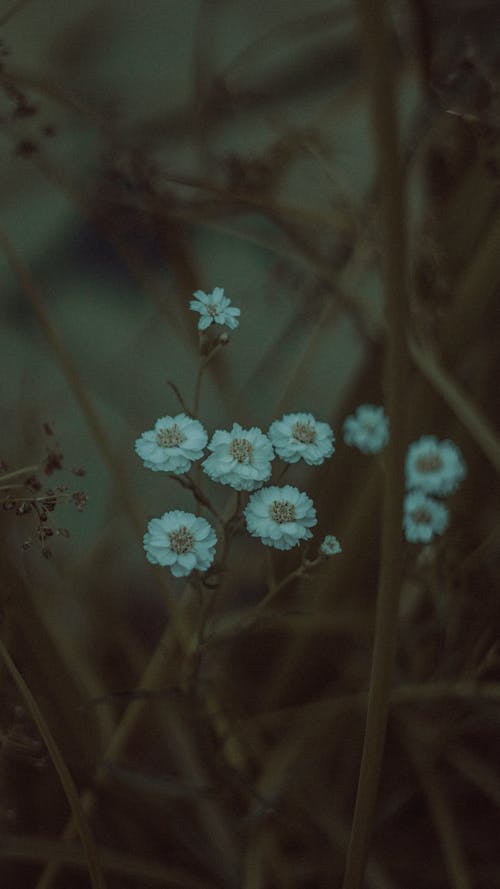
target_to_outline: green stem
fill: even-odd
[[[359,6],[367,82],[369,86],[380,192],[381,230],[386,300],[387,342],[385,369],[386,398],[391,428],[391,435],[387,453],[387,469],[384,479],[384,495],[381,548],[381,568],[379,578],[374,644],[363,749],[354,814],[344,876],[343,889],[358,889],[362,884],[371,836],[384,748],[397,639],[398,613],[403,555],[401,517],[404,486],[404,409],[409,358],[406,345],[407,325],[407,261],[406,220],[402,162],[399,145],[393,65],[393,54],[384,0],[359,0]]]

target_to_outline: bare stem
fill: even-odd
[[[206,364],[206,360],[200,359],[196,377],[195,384],[193,402],[193,416],[196,417],[198,416],[200,398],[201,390],[201,386],[203,374]]]
[[[174,393],[178,400],[184,412],[189,416],[190,412],[178,387],[173,381],[167,379],[167,383],[170,387]]]
[[[75,828],[78,832],[86,854],[91,882],[93,889],[105,889],[105,882],[100,863],[94,838],[90,828],[86,814],[77,789],[62,754],[52,733],[30,689],[11,657],[2,641],[0,639],[0,656],[12,678],[46,746],[54,766],[58,774],[72,812]]]
[[[391,436],[387,453],[387,470],[385,474],[381,550],[381,568],[379,578],[374,644],[364,741],[355,808],[347,857],[343,889],[358,889],[362,884],[371,836],[384,748],[397,639],[397,628],[403,552],[401,519],[404,484],[403,472],[404,454],[404,410],[408,364],[406,341],[407,331],[407,262],[406,219],[402,161],[399,144],[392,51],[384,0],[358,0],[367,80],[369,87],[379,182],[382,245],[386,299],[387,343],[385,370],[386,399],[391,427]]]
[[[40,465],[36,465],[28,466],[7,473],[0,476],[0,482],[4,482],[22,475],[31,475],[36,472],[40,469]]]
[[[5,26],[10,19],[27,4],[31,0],[16,0],[3,14],[0,19],[0,27]]]
[[[228,341],[227,337],[221,333],[212,344],[207,354],[205,355],[201,355],[196,378],[195,383],[192,414],[196,419],[198,416],[199,406],[203,374],[206,367],[212,359]]]
[[[215,518],[222,526],[224,524],[218,513],[208,498],[204,494],[196,481],[187,474],[182,475],[172,475],[171,479],[175,481],[185,489],[191,491],[198,505],[203,505]]]
[[[42,295],[28,267],[24,262],[5,231],[0,225],[0,249],[4,254],[14,276],[20,285],[21,291],[32,309],[42,332],[56,360],[63,372],[88,426],[99,448],[114,483],[117,494],[123,502],[123,506],[138,538],[143,534],[142,521],[138,515],[134,501],[128,489],[127,476],[119,459],[113,448],[80,377],[78,370],[70,354],[47,312]]]

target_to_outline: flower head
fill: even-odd
[[[157,471],[163,471],[175,474],[183,473],[189,470],[192,462],[201,458],[208,439],[207,434],[200,422],[189,417],[182,412],[174,417],[166,416],[158,419],[153,430],[146,431],[135,441],[135,450],[144,462],[145,467]]]
[[[342,552],[342,548],[340,543],[338,539],[333,535],[326,535],[324,539],[319,548],[319,554],[326,556],[332,556],[338,554]]]
[[[150,521],[143,540],[147,558],[150,563],[169,567],[175,577],[187,576],[193,570],[206,571],[214,560],[217,537],[213,528],[204,518],[179,510],[167,512],[160,518],[155,518]]]
[[[190,301],[190,309],[201,314],[198,323],[198,329],[203,330],[207,328],[215,322],[221,325],[225,325],[234,330],[240,324],[237,319],[240,314],[240,308],[232,307],[230,299],[224,296],[224,289],[216,286],[210,295],[200,290],[193,293],[193,296],[197,298]]]
[[[466,472],[465,463],[457,446],[450,440],[439,441],[436,436],[423,436],[417,441],[411,444],[408,450],[406,460],[406,485],[408,489],[418,489],[426,493],[441,495],[448,495],[454,492],[465,476]]]
[[[260,538],[263,543],[281,550],[290,550],[302,540],[308,539],[313,535],[309,529],[317,523],[316,513],[312,500],[293,486],[287,485],[282,487],[276,486],[266,487],[252,494],[244,511],[248,532],[253,535]]]
[[[355,447],[365,454],[372,454],[379,453],[387,444],[389,437],[389,427],[388,420],[382,407],[367,404],[357,406],[355,413],[347,417],[344,423],[343,430],[344,441],[347,445]]]
[[[327,423],[318,421],[309,413],[291,413],[283,416],[281,420],[274,421],[269,428],[268,435],[278,455],[285,461],[289,463],[296,463],[302,458],[308,465],[319,465],[334,453],[334,438],[332,429]]]
[[[427,495],[420,490],[409,491],[404,500],[403,509],[403,527],[406,539],[413,543],[429,543],[434,536],[442,534],[448,525],[449,515],[447,507],[439,501]]]
[[[271,462],[274,458],[274,451],[268,438],[256,426],[246,431],[239,424],[234,423],[230,432],[219,430],[215,432],[208,446],[212,453],[202,464],[205,471],[214,481],[231,486],[237,490],[253,491],[269,479],[271,472]]]

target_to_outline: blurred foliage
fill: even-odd
[[[383,403],[384,319],[373,151],[357,39],[356,7],[343,2],[257,3],[205,0],[182,2],[3,0],[0,71],[2,324],[2,474],[39,466],[37,487],[22,488],[20,506],[2,510],[2,641],[30,689],[83,800],[107,887],[311,889],[341,885],[360,760],[377,586],[383,465],[348,449],[341,443],[341,422],[359,402]],[[500,177],[498,7],[494,0],[415,1],[391,5],[410,211],[412,372],[406,401],[409,441],[426,433],[454,439],[466,457],[469,478],[453,500],[451,529],[435,545],[408,548],[402,595],[399,649],[384,765],[366,886],[370,889],[491,889],[500,884],[498,747],[500,730],[500,541],[498,529],[499,423],[498,413]],[[341,539],[344,551],[311,577],[294,579],[256,619],[245,621],[266,593],[270,567],[264,547],[244,534],[236,534],[202,646],[196,647],[199,607],[195,589],[146,564],[140,538],[149,518],[171,508],[193,508],[191,494],[139,465],[133,440],[159,416],[179,409],[170,379],[190,403],[197,367],[196,321],[187,304],[193,290],[222,286],[241,311],[241,325],[207,369],[199,417],[210,432],[236,421],[264,428],[286,410],[308,410],[332,424],[338,439],[334,458],[313,472],[292,466],[286,480],[308,490],[319,512],[317,543],[330,531]],[[56,769],[12,674],[3,669],[0,712],[0,874],[7,889],[88,887],[88,868]],[[299,558],[295,551],[271,557],[277,579],[294,570]],[[81,490],[89,502],[81,515],[71,501]],[[54,532],[45,559],[47,521]]]

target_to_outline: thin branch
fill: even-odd
[[[30,715],[36,725],[49,753],[60,780],[73,814],[74,822],[80,837],[86,853],[91,882],[94,889],[107,889],[99,860],[95,843],[78,791],[55,739],[32,694],[26,682],[14,663],[2,641],[0,639],[0,656],[19,691]]]
[[[419,346],[415,340],[410,337],[409,346],[412,357],[423,376],[425,376],[461,421],[495,469],[500,475],[500,440],[496,432],[488,420],[467,395],[462,392],[460,388],[439,363],[435,356],[429,349]]]
[[[13,478],[15,478],[21,475],[32,475],[36,472],[40,470],[40,464],[29,466],[20,468],[20,469],[9,472],[0,476],[0,482],[4,482]]]
[[[171,380],[167,380],[167,383],[170,387],[174,393],[178,400],[184,412],[189,416],[191,416],[191,412],[187,406],[181,393],[177,385]]]
[[[464,854],[462,841],[457,828],[455,816],[449,801],[441,778],[436,768],[428,756],[420,750],[421,742],[411,737],[411,732],[406,725],[402,725],[409,755],[425,795],[448,874],[451,886],[455,889],[472,889],[472,884],[469,878],[469,868]]]
[[[404,486],[404,410],[409,359],[406,344],[407,310],[407,249],[403,165],[399,142],[392,49],[385,0],[358,0],[367,83],[369,88],[380,191],[382,253],[384,261],[384,278],[386,298],[387,346],[385,369],[386,399],[391,426],[391,432],[384,483],[384,497],[382,521],[381,566],[379,578],[373,655],[363,749],[354,814],[343,885],[343,889],[358,889],[362,885],[371,836],[384,749],[397,640],[398,613],[403,555],[401,517]]]
[[[0,18],[0,28],[6,25],[8,21],[28,3],[32,0],[16,0],[4,13]]]

